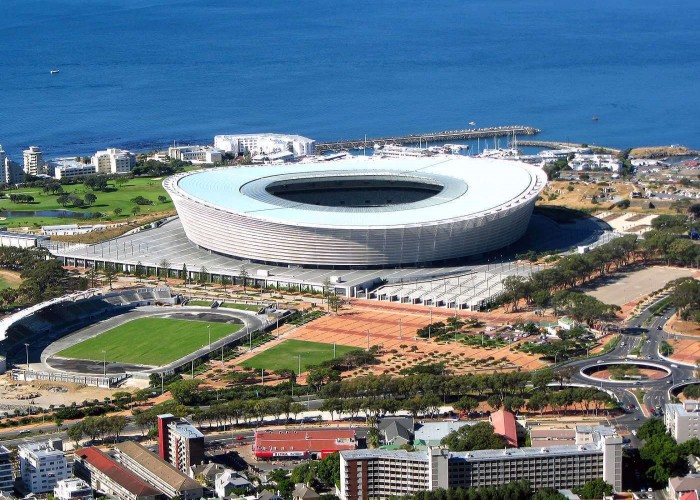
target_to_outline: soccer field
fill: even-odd
[[[322,343],[294,340],[289,339],[243,362],[241,366],[274,371],[285,369],[292,369],[295,373],[298,371],[299,355],[301,355],[301,364],[302,372],[311,366],[318,365],[324,361],[333,359],[334,349],[333,344]],[[358,349],[357,347],[342,345],[336,345],[336,357],[340,357],[346,353]]]
[[[207,326],[211,328],[211,343],[239,330],[244,325],[211,322],[156,318],[142,318],[130,321],[94,337],[74,345],[60,352],[55,356],[67,358],[103,361],[103,350],[105,359],[110,362],[120,362],[145,365],[160,366],[181,358],[208,344],[209,338]]]

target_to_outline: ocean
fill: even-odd
[[[110,146],[146,150],[173,143],[212,143],[214,134],[270,131],[301,134],[323,141],[466,128],[471,120],[482,126],[521,124],[542,128],[541,139],[578,141],[620,147],[674,143],[700,149],[700,44],[697,40],[700,6],[699,1],[599,0],[568,2],[557,0],[469,0],[360,2],[353,0],[182,1],[136,0],[2,0],[0,10],[0,143],[11,157],[21,161],[21,150],[30,145],[41,145],[46,157],[84,155]]]

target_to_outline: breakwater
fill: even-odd
[[[388,144],[406,145],[471,140],[483,138],[517,136],[533,136],[541,132],[538,128],[526,126],[504,126],[498,127],[467,129],[398,136],[373,138],[367,138],[316,143],[315,152],[320,153],[329,151],[354,150],[372,148],[375,144],[381,146]]]

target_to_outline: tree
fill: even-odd
[[[239,278],[241,279],[244,293],[246,292],[246,290],[247,280],[249,276],[248,272],[244,266],[241,266],[239,270]]]
[[[92,193],[86,193],[84,198],[86,203],[90,206],[91,206],[94,204],[97,199],[96,195],[95,195]]]
[[[195,404],[198,399],[198,387],[201,381],[197,379],[192,379],[190,380],[180,380],[169,384],[167,388],[177,403],[188,406]]]
[[[110,290],[112,290],[112,285],[116,278],[116,270],[113,264],[109,263],[106,263],[103,270],[103,275],[105,280],[109,285]]]
[[[206,290],[206,283],[207,283],[209,279],[209,275],[208,270],[205,266],[202,266],[198,274],[198,281],[200,285],[202,285]]]
[[[229,277],[225,275],[221,275],[221,284],[223,288],[223,289],[225,293],[227,289],[227,285],[231,284],[231,281]]]
[[[565,500],[568,498],[556,490],[555,488],[546,487],[538,490],[534,493],[530,500]]]
[[[138,261],[136,265],[134,270],[134,274],[137,278],[140,283],[145,277],[146,275],[146,270],[141,261]]]
[[[133,206],[131,210],[131,213],[135,216],[140,213],[141,210],[139,206]]]
[[[171,264],[169,260],[166,258],[162,258],[158,264],[159,268],[159,275],[163,276],[166,283],[167,283],[167,279],[169,274]]]
[[[589,481],[583,486],[575,490],[576,493],[582,497],[582,499],[594,499],[592,500],[602,499],[603,497],[612,495],[613,491],[613,486],[601,479],[594,479]]]
[[[494,432],[494,428],[488,422],[480,422],[472,426],[464,426],[457,430],[450,433],[442,439],[441,444],[446,445],[452,451],[466,451],[490,449],[501,449],[508,446],[504,437]]]
[[[168,201],[167,197],[163,195],[159,195],[158,197],[158,201],[162,204],[166,203]]]
[[[65,193],[58,196],[57,201],[60,204],[64,207],[65,207],[69,204],[70,200],[70,196]]]
[[[78,447],[80,439],[82,439],[84,432],[83,426],[82,422],[78,422],[78,423],[70,427],[65,431],[69,439],[71,439],[74,443],[75,447]]]
[[[182,278],[185,282],[187,285],[189,282],[189,272],[185,262],[183,265],[181,272],[181,276]]]
[[[115,216],[119,216],[123,211],[123,209],[119,207],[118,207],[114,209],[113,212]]]

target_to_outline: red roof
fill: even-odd
[[[99,449],[94,447],[87,447],[75,450],[75,457],[81,459],[103,473],[112,480],[136,496],[156,496],[162,493],[150,485],[112,459],[106,454]]]
[[[344,450],[352,450],[356,449],[355,430],[351,429],[316,429],[310,430],[300,429],[274,430],[256,431],[253,449],[257,457],[262,458],[293,456],[306,456],[311,453],[327,452],[326,453]]]
[[[516,422],[513,414],[504,410],[500,410],[490,414],[490,423],[494,428],[494,432],[504,437],[510,446],[517,447],[518,443],[517,434]]]
[[[698,496],[697,492],[693,491],[683,493],[680,497],[680,500],[698,500]]]

